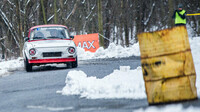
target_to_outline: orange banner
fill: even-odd
[[[76,46],[80,47],[84,49],[86,50],[84,51],[96,52],[96,51],[99,47],[99,37],[98,33],[94,33],[94,34],[79,35],[75,35],[73,41],[75,42]]]

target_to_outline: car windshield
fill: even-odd
[[[70,37],[66,28],[62,27],[42,27],[40,28],[36,28],[32,30],[30,36],[30,40],[34,40],[49,39],[70,39]]]

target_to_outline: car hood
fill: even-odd
[[[71,46],[75,46],[74,42],[71,40],[42,40],[38,41],[33,41],[29,43],[33,46],[32,47],[36,48],[47,47],[62,47]]]

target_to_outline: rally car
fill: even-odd
[[[26,71],[28,72],[32,71],[32,67],[38,65],[46,64],[59,63],[64,63],[68,66],[73,67],[73,68],[78,66],[77,59],[77,51],[76,46],[73,41],[73,36],[69,36],[68,28],[66,26],[62,25],[37,25],[39,26],[35,26],[29,29],[28,37],[25,38],[25,43],[23,49],[24,66]]]

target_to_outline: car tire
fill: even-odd
[[[72,68],[74,68],[78,67],[78,61],[76,56],[76,61],[74,62],[72,62]]]
[[[67,62],[66,64],[67,68],[72,68],[72,63],[71,62]]]
[[[24,63],[25,69],[27,72],[31,72],[32,70],[32,64],[28,63],[28,59],[24,60]]]

